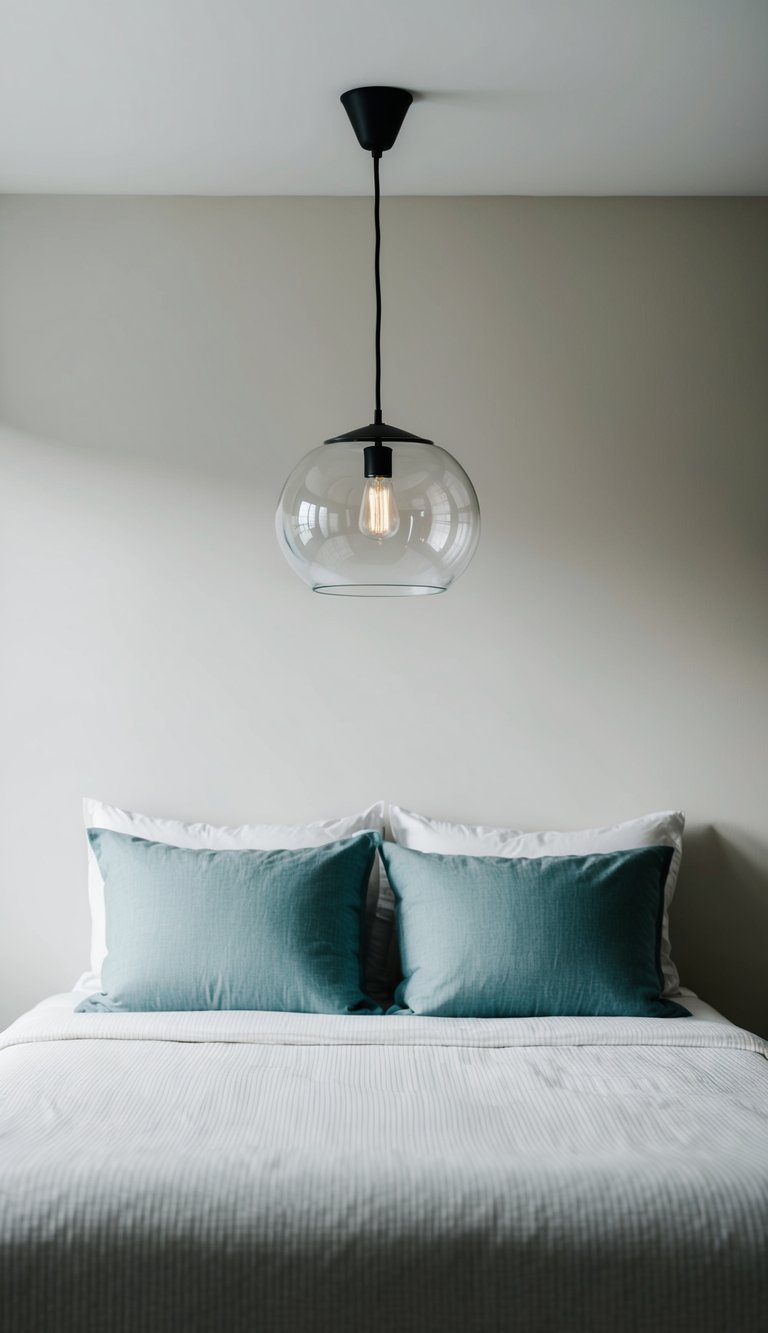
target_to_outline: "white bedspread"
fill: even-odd
[[[691,999],[694,1019],[600,1019],[467,1020],[246,1013],[76,1015],[78,994],[45,1001],[0,1036],[0,1274],[4,1333],[384,1333],[734,1333],[765,1333],[768,1322],[768,1046]]]

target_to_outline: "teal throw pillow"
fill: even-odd
[[[272,851],[190,850],[101,829],[87,831],[105,883],[107,956],[102,973],[103,992],[89,997],[78,1006],[79,1012],[168,1011],[245,1009],[337,1014],[381,1011],[361,987],[361,956],[367,883],[381,836],[369,831],[316,848]]]
[[[397,904],[397,926],[404,979],[396,991],[395,1004],[399,1011],[421,1015],[460,1017],[513,1017],[559,1015],[592,1015],[673,1017],[690,1016],[684,1007],[662,996],[664,983],[659,959],[665,883],[673,848],[662,847],[580,856],[529,858],[472,857],[422,853],[385,842],[381,853]]]

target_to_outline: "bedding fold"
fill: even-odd
[[[646,1046],[731,1048],[768,1056],[768,1041],[732,1024],[693,996],[684,996],[695,1020],[597,1017],[548,1017],[507,1019],[435,1018],[404,1014],[343,1016],[261,1011],[199,1011],[77,1014],[80,992],[50,997],[0,1033],[0,1050],[29,1043],[77,1040],[99,1041],[222,1042],[260,1045],[355,1046],[432,1046],[494,1048],[538,1046]]]

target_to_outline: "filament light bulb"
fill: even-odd
[[[395,535],[399,528],[400,520],[393,490],[391,477],[381,476],[366,477],[361,504],[359,522],[360,529],[363,534],[379,541],[387,539]]]

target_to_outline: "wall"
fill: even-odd
[[[387,199],[384,204],[385,404],[389,417],[443,443],[465,463],[478,489],[485,524],[480,550],[466,577],[443,599],[366,601],[314,598],[285,566],[273,536],[273,509],[286,472],[314,444],[369,417],[372,323],[370,202],[360,199],[61,199],[8,197],[0,207],[0,386],[3,424],[0,505],[2,1016],[6,1021],[47,992],[68,987],[87,961],[85,852],[78,804],[83,793],[162,815],[218,821],[309,818],[350,811],[380,797],[435,814],[531,826],[591,826],[674,805],[687,810],[690,831],[671,929],[685,979],[734,1019],[768,1033],[764,964],[768,906],[766,519],[768,200]]]

